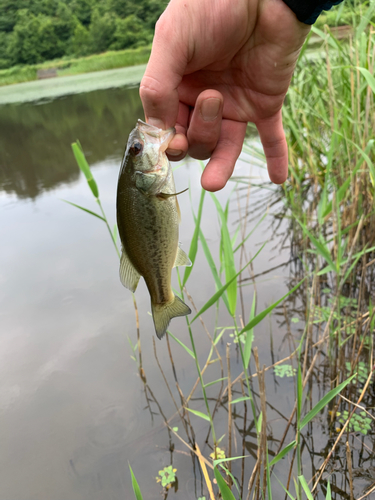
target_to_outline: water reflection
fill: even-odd
[[[0,116],[0,189],[8,193],[14,193],[21,198],[35,198],[41,193],[62,184],[77,180],[79,173],[70,149],[68,145],[79,138],[91,164],[95,164],[107,158],[121,156],[127,136],[134,125],[135,117],[141,117],[143,113],[137,89],[120,89],[100,90],[93,92],[73,95],[38,105],[31,103],[2,106]]]
[[[112,226],[115,221],[115,197],[118,169],[127,135],[142,112],[137,89],[114,89],[71,96],[47,103],[3,106],[0,120],[0,187],[6,193],[1,196],[0,253],[0,302],[2,326],[0,345],[2,386],[0,390],[0,428],[3,432],[0,459],[0,498],[51,500],[93,500],[133,498],[127,465],[130,460],[145,498],[157,498],[162,492],[155,480],[159,470],[172,463],[178,470],[179,489],[173,498],[194,499],[207,494],[196,458],[190,459],[188,448],[166,430],[165,420],[179,427],[179,435],[193,443],[179,418],[155,359],[152,339],[154,334],[148,293],[142,279],[137,291],[143,362],[148,386],[141,384],[128,342],[137,343],[135,317],[131,294],[121,286],[118,276],[118,260],[104,226],[100,221],[59,201],[63,198],[95,210],[96,204],[76,165],[69,144],[79,138],[98,182],[102,202]],[[254,254],[264,241],[274,239],[256,259],[254,273],[260,275],[258,298],[261,309],[286,293],[285,279],[289,272],[283,265],[290,259],[289,249],[279,251],[285,235],[285,222],[279,227],[270,216],[249,240],[248,252]],[[195,162],[178,169],[175,174],[177,191],[190,186],[190,191],[179,198],[182,215],[181,244],[188,251],[195,226],[192,207],[196,212],[200,197],[199,168]],[[201,307],[217,289],[200,246],[187,287],[197,306]],[[273,373],[269,372],[269,421],[291,413],[294,394],[293,384],[285,380],[272,390]],[[180,390],[187,397],[198,378],[190,356],[179,345],[170,342]],[[253,331],[262,362],[270,364],[269,343],[281,359],[290,353],[279,334],[271,341],[264,331],[280,329],[276,314],[265,328],[261,325]],[[220,231],[213,202],[207,194],[201,226],[217,266],[220,267]],[[246,463],[246,476],[250,475],[255,462],[256,438],[249,407],[247,418],[238,413],[233,416],[238,436],[246,438],[246,449],[236,454],[251,454]],[[156,342],[157,356],[179,407],[180,399],[166,342]],[[202,367],[212,344],[197,320],[192,326]],[[263,192],[251,192],[251,204],[260,211],[249,215],[248,233],[268,209]],[[205,443],[208,423],[199,418],[193,422],[195,436],[206,458],[212,452]],[[172,332],[188,346],[190,341],[184,318],[175,318]],[[219,437],[227,432],[225,397],[214,425]],[[243,293],[246,320],[252,297],[252,283],[244,282]],[[230,229],[233,234],[238,222],[238,208],[235,200],[229,211]],[[241,364],[233,349],[232,371],[233,379],[242,372]],[[221,375],[218,363],[212,363],[207,376],[217,380]],[[225,344],[234,340],[228,333],[218,345],[219,354],[225,358]],[[225,203],[234,187],[229,186],[217,195],[221,203]],[[192,399],[194,407],[204,411],[204,405],[198,390]],[[219,325],[228,324],[228,314],[221,308],[217,320]],[[238,177],[249,175],[249,164],[238,164]],[[207,389],[213,406],[218,391],[215,385]],[[214,332],[216,318],[205,317],[207,329]],[[248,201],[247,188],[239,195],[239,206]],[[235,477],[241,477],[241,462],[232,465]],[[283,427],[275,425],[275,437],[280,440]],[[276,270],[265,278],[262,273],[271,267]],[[8,200],[16,197],[18,202],[9,205]],[[174,272],[174,287],[179,287]]]

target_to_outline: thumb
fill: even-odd
[[[179,105],[178,87],[184,74],[187,63],[187,51],[188,43],[184,43],[182,30],[177,34],[176,26],[171,26],[177,22],[173,15],[173,10],[167,8],[156,24],[154,39],[150,58],[140,85],[140,95],[145,113],[146,121],[160,128],[166,129],[175,125],[177,120]]]

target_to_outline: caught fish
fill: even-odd
[[[122,245],[122,254],[120,264],[120,278],[123,285],[133,292],[136,290],[140,277],[143,276],[150,294],[153,319],[156,333],[159,339],[164,335],[172,318],[189,314],[191,310],[180,298],[174,295],[171,286],[171,274],[173,266],[192,265],[188,257],[178,244],[178,229],[180,214],[176,191],[171,167],[165,152],[175,133],[175,128],[163,130],[139,120],[135,129],[131,132],[119,174],[117,196],[117,223]]]

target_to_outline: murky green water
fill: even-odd
[[[137,89],[116,88],[72,95],[41,103],[7,104],[0,108],[0,307],[1,315],[0,358],[1,383],[0,392],[0,498],[10,500],[93,500],[133,498],[128,467],[129,461],[140,483],[145,499],[159,498],[161,489],[155,480],[159,470],[173,462],[178,471],[178,491],[170,496],[181,499],[195,499],[204,493],[201,477],[185,446],[173,437],[174,453],[169,452],[170,443],[159,409],[170,419],[176,411],[156,363],[153,350],[154,330],[149,312],[149,298],[143,282],[136,293],[140,318],[143,366],[155,400],[148,409],[142,382],[128,342],[136,343],[135,315],[131,295],[120,283],[118,276],[118,259],[104,225],[98,220],[64,203],[63,198],[96,211],[95,203],[75,163],[70,146],[71,142],[80,139],[99,186],[101,199],[112,225],[115,221],[115,198],[118,170],[127,136],[142,112]],[[283,248],[283,225],[275,232],[270,215],[248,242],[247,253],[254,254],[265,240],[271,240],[254,263],[255,275],[272,268],[278,268],[257,281],[259,307],[264,308],[287,292],[286,281],[288,271],[277,266],[289,260],[289,248]],[[200,195],[200,168],[198,162],[189,162],[177,169],[175,175],[177,191],[190,186],[190,192],[179,197],[182,215],[181,244],[188,251],[194,228],[192,206],[196,211]],[[272,363],[271,348],[279,360],[290,353],[278,315],[254,331],[262,365]],[[269,414],[275,440],[284,429],[276,425],[281,414],[289,416],[294,401],[293,379],[277,379],[267,371],[268,399],[278,410]],[[198,308],[215,292],[215,283],[201,250],[187,287]],[[182,391],[188,395],[196,379],[195,362],[178,346],[171,344]],[[219,225],[212,201],[207,197],[203,216],[202,227],[216,262],[218,258]],[[156,341],[158,356],[176,398],[177,394],[165,341]],[[209,349],[207,336],[197,320],[193,328],[202,364]],[[189,336],[183,317],[172,322],[172,332],[189,346]],[[204,445],[207,423],[197,418],[194,428],[203,453],[208,456],[211,451]],[[236,174],[266,177],[265,172],[240,161]],[[252,191],[250,206],[255,209],[264,199],[263,192]],[[232,195],[231,221],[238,219],[236,195]],[[252,299],[253,286],[243,288],[246,308]],[[242,371],[235,353],[232,360],[233,378]],[[249,421],[248,451],[254,451],[255,439]],[[233,183],[217,195],[224,203],[233,189]],[[227,333],[218,347],[225,359],[225,344],[233,340]],[[226,421],[216,420],[218,436],[226,432]],[[206,314],[207,328],[213,328],[215,314]],[[255,462],[254,456],[247,459],[246,470],[249,475]],[[262,214],[258,214],[248,225],[250,231]],[[218,324],[225,324],[227,317],[223,309]],[[203,409],[203,403],[197,400],[194,407]],[[181,427],[176,416],[170,422]]]

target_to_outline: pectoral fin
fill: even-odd
[[[192,266],[192,263],[187,255],[179,246],[178,249],[175,261],[173,267],[181,266],[185,266],[189,267]]]
[[[180,224],[181,220],[181,213],[177,197],[176,200],[176,206],[178,217],[178,221]]]
[[[123,286],[127,288],[133,292],[136,290],[140,277],[140,275],[137,270],[133,266],[124,250],[122,252],[120,263],[120,279]]]

